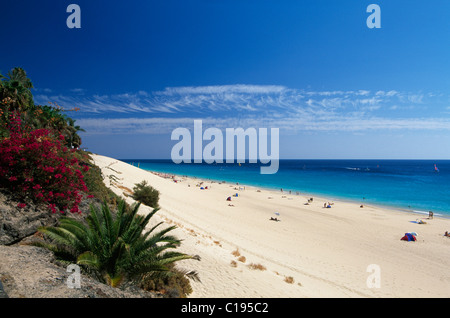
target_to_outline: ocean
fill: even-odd
[[[202,164],[176,164],[169,160],[121,159],[123,161],[146,170],[182,175],[272,189],[281,190],[286,193],[309,195],[323,196],[330,200],[341,200],[352,201],[362,204],[368,204],[392,207],[401,210],[427,214],[429,210],[435,214],[450,218],[450,160],[280,160],[279,169],[276,174],[268,175],[260,174],[260,164],[244,163],[240,165],[236,163],[230,164],[222,163]]]

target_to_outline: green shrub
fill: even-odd
[[[151,207],[156,208],[158,207],[159,195],[159,191],[148,185],[146,181],[142,181],[141,183],[135,184],[135,186],[133,189],[134,194],[133,192],[132,198],[137,201],[141,203]]]
[[[161,293],[170,298],[185,298],[193,292],[190,282],[189,278],[196,281],[200,281],[199,277],[197,272],[193,271],[186,271],[175,268],[174,264],[169,264],[167,272],[156,272],[144,275],[140,285],[141,288],[147,291],[156,291]]]
[[[109,188],[105,184],[103,180],[103,176],[101,170],[98,166],[94,164],[92,159],[89,153],[83,150],[78,150],[76,154],[80,162],[89,167],[89,170],[83,171],[84,181],[89,192],[88,192],[90,197],[94,197],[102,202],[106,202],[115,206],[116,206],[120,198]]]

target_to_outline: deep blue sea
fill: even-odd
[[[403,210],[427,213],[432,210],[434,214],[450,217],[450,160],[280,160],[279,169],[276,174],[268,175],[260,174],[260,165],[247,163],[241,164],[208,164],[204,163],[200,164],[175,164],[170,160],[121,159],[122,161],[132,164],[146,170],[198,177],[219,181],[224,181],[286,191],[290,191],[294,194],[298,192],[302,194],[325,196],[330,199],[353,201],[363,204],[383,205],[397,208]]]

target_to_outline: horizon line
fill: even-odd
[[[285,158],[276,160],[375,160],[423,160],[430,161],[435,160],[446,161],[450,161],[450,158],[446,159],[430,158],[423,159],[417,158]],[[122,160],[168,160],[172,161],[172,159],[170,158],[117,158],[115,159]],[[245,162],[246,163],[250,163],[247,158]],[[224,163],[226,163],[226,158],[223,158]],[[193,158],[190,159],[194,162],[191,163],[195,163]],[[203,159],[201,163],[205,163]],[[232,159],[235,161],[238,159]]]

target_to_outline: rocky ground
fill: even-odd
[[[0,245],[9,245],[14,244],[35,233],[38,227],[46,225],[54,225],[57,221],[57,215],[50,213],[39,207],[33,205],[29,205],[24,208],[17,207],[18,201],[14,200],[10,195],[0,192]]]
[[[74,281],[72,278],[74,273],[63,266],[56,264],[52,253],[42,248],[32,246],[18,245],[11,246],[0,246],[0,281],[3,287],[0,291],[0,297],[21,298],[145,298],[152,298],[157,296],[137,288],[129,287],[124,290],[108,286],[81,274],[80,281],[80,288],[70,288]]]
[[[157,295],[132,286],[125,287],[121,289],[111,287],[81,274],[80,288],[68,288],[68,280],[72,282],[72,271],[68,272],[66,267],[57,262],[51,252],[39,247],[23,245],[33,237],[40,226],[56,224],[58,216],[51,213],[45,208],[30,205],[22,209],[17,207],[18,203],[8,195],[0,192],[0,298],[127,298],[151,298],[158,297]],[[91,202],[84,200],[82,204],[88,206]]]

